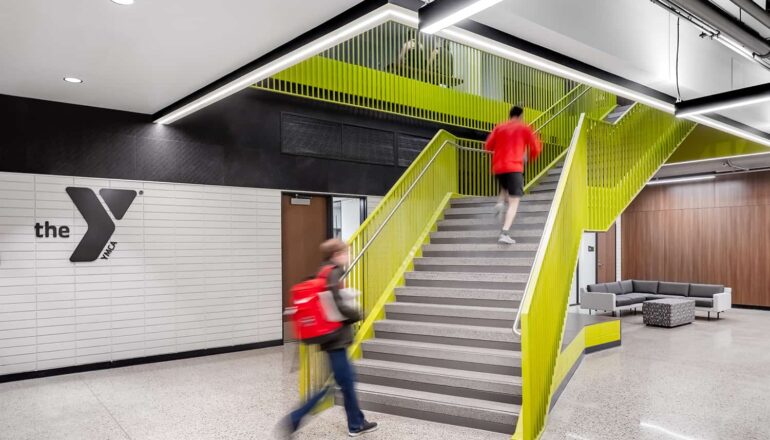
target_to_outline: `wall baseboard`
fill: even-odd
[[[740,305],[734,304],[733,303],[732,308],[741,309],[750,309],[757,310],[770,311],[770,306],[766,306],[746,305]]]
[[[268,341],[222,347],[196,350],[120,360],[88,364],[36,371],[0,375],[0,383],[18,381],[39,378],[77,373],[124,367],[138,365],[178,360],[244,351],[263,348],[274,347],[283,345],[283,340],[272,340]]]

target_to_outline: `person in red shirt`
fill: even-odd
[[[510,230],[516,215],[520,199],[524,194],[524,164],[526,160],[535,160],[541,151],[541,144],[537,136],[531,128],[522,120],[523,108],[515,106],[510,109],[509,120],[496,126],[489,136],[486,142],[486,150],[492,152],[492,170],[501,187],[500,198],[496,208],[501,217],[505,211],[504,221],[498,243],[514,244],[515,240],[510,236]],[[506,201],[508,205],[507,211],[504,210]]]

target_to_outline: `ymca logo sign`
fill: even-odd
[[[93,191],[89,188],[73,187],[67,187],[65,190],[87,223],[87,231],[70,258],[70,262],[91,262],[99,258],[107,260],[117,244],[116,242],[110,240],[115,230],[115,224]],[[116,220],[122,220],[138,193],[132,190],[108,189],[100,189],[99,194]],[[47,220],[44,224],[36,223],[35,228],[36,237],[41,238],[58,237],[69,238],[70,230],[69,226],[53,226]]]
[[[67,187],[66,191],[79,211],[86,221],[88,228],[86,233],[70,258],[71,262],[91,262],[102,256],[102,259],[107,259],[115,246],[116,242],[110,242],[110,246],[103,252],[115,230],[115,225],[93,191],[89,188],[73,187]],[[122,220],[138,193],[132,190],[102,189],[98,192],[116,220]]]

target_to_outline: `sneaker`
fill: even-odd
[[[349,437],[355,437],[378,430],[378,423],[365,421],[362,427],[356,430],[349,431]]]
[[[505,244],[515,244],[516,242],[515,240],[508,235],[504,233],[502,233],[498,239],[498,243]]]

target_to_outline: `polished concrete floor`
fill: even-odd
[[[770,312],[734,309],[722,315],[724,319],[708,321],[698,318],[695,323],[674,329],[651,328],[643,325],[641,315],[622,317],[623,346],[587,356],[562,395],[550,417],[548,428],[542,439],[603,440],[631,439],[658,440],[719,440],[723,439],[748,440],[770,439]]]
[[[694,324],[674,329],[644,328],[640,316],[623,317],[623,346],[587,356],[552,412],[544,440],[661,439],[683,440],[736,439],[770,439],[770,312],[732,310],[719,321],[699,320]],[[295,403],[297,365],[294,345],[239,353],[25,381],[0,384],[0,440],[195,439],[271,439],[275,422]],[[382,429],[365,437],[371,439],[480,439],[503,440],[509,436],[427,422],[414,423],[410,419],[368,412],[368,417],[381,423]],[[346,438],[343,410],[336,408],[317,416],[295,437],[301,440]]]

